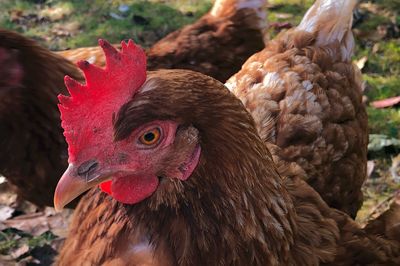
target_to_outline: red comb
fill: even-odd
[[[101,127],[104,122],[102,118],[111,123],[113,114],[127,101],[134,96],[146,79],[146,57],[144,51],[131,40],[127,43],[121,42],[122,48],[120,52],[104,40],[100,39],[99,44],[102,48],[106,58],[106,67],[103,69],[91,64],[86,61],[81,61],[77,63],[78,67],[83,71],[87,84],[82,84],[74,80],[68,76],[64,77],[65,84],[71,96],[58,95],[59,109],[61,113],[62,125],[64,129],[64,135],[68,143],[70,160],[74,161],[74,155],[76,150],[81,148],[88,139],[90,139],[97,126]],[[95,119],[101,121],[97,123],[92,121]],[[81,125],[88,122],[88,126]]]

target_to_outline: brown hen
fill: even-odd
[[[265,18],[266,14],[264,8],[267,0],[216,0],[212,9],[197,21],[168,35],[156,43],[147,51],[149,70],[164,69],[189,69],[203,73],[224,82],[241,68],[242,64],[254,53],[264,48],[263,33],[266,25]],[[63,51],[57,53],[73,62],[85,60],[100,66],[105,66],[105,59],[100,47],[87,47]],[[114,46],[120,48],[119,44]]]
[[[351,60],[354,42],[351,30],[352,8],[355,1],[350,1],[346,4],[330,1],[324,7],[319,0],[315,5],[310,9],[298,27],[282,33],[269,43],[264,50],[252,56],[244,65],[240,71],[227,81],[226,85],[244,104],[255,120],[261,137],[268,146],[275,144],[280,148],[275,153],[279,160],[297,163],[305,173],[307,183],[317,190],[329,206],[342,210],[354,218],[362,203],[361,187],[366,176],[367,147],[368,137],[366,109],[362,102],[361,76],[357,67],[352,65]]]
[[[359,263],[380,263],[399,262],[400,246],[398,242],[365,233],[345,214],[328,207],[314,190],[303,181],[303,172],[281,162],[279,175],[267,148],[258,135],[254,122],[241,103],[218,82],[195,72],[180,70],[165,70],[149,74],[147,81],[133,99],[128,100],[118,112],[113,129],[115,139],[126,147],[125,141],[134,145],[135,131],[150,123],[168,120],[177,121],[179,125],[175,136],[186,136],[163,149],[164,157],[153,166],[158,170],[160,182],[152,195],[133,205],[120,203],[106,194],[96,189],[84,196],[75,212],[69,235],[57,261],[58,265],[90,264],[125,265],[135,262],[146,262],[150,265],[318,265],[323,263],[336,265],[337,260],[347,259]],[[98,161],[98,166],[82,180],[70,167],[65,177],[75,179],[72,183],[63,181],[56,197],[58,204],[73,195],[104,180],[102,165],[113,161],[121,154],[117,151],[106,162]],[[185,182],[170,175],[168,168],[179,167],[182,163],[180,155],[188,146],[190,150],[200,144],[202,153],[199,163],[193,173]],[[96,149],[108,150],[107,145],[115,146],[113,142],[100,144]],[[123,158],[125,163],[138,157],[133,154]],[[368,249],[369,256],[353,252]],[[137,169],[143,176],[148,174]],[[153,152],[145,149],[144,154]],[[80,168],[79,163],[71,166]],[[84,161],[90,158],[80,157]]]

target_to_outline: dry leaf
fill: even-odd
[[[400,183],[400,154],[393,158],[392,159],[392,166],[390,168],[390,172],[394,181],[397,183]]]
[[[70,8],[62,7],[51,7],[41,10],[40,15],[42,17],[46,17],[50,19],[51,21],[55,21],[60,20],[69,15],[73,12],[72,11]]]
[[[372,106],[379,109],[379,108],[383,108],[390,107],[400,104],[400,96],[395,96],[397,97],[393,97],[385,99],[372,102],[371,103]]]
[[[13,192],[12,188],[8,182],[3,182],[1,183],[0,184],[0,204],[9,206],[13,204],[16,200],[17,199],[17,195]]]
[[[45,264],[41,264],[41,262],[37,259],[31,256],[29,256],[19,261],[18,264],[15,265],[20,266],[37,265],[43,265]]]
[[[11,252],[11,256],[16,259],[17,258],[18,258],[22,255],[28,252],[29,250],[29,246],[27,244],[23,244],[22,246],[17,249],[16,249]]]
[[[380,43],[376,43],[373,45],[372,52],[373,53],[377,53],[379,51],[380,47]]]
[[[374,170],[375,166],[375,162],[372,160],[370,161],[368,161],[367,164],[367,177],[370,177]]]
[[[276,18],[281,19],[287,20],[293,17],[293,14],[285,13],[275,13]]]
[[[62,212],[48,215],[44,212],[40,212],[23,215],[14,218],[3,222],[4,226],[15,228],[22,231],[26,232],[32,235],[37,236],[47,231],[51,231],[57,235],[65,236],[72,212],[71,210],[65,210]]]
[[[368,60],[368,58],[369,57],[365,56],[361,58],[360,59],[355,61],[355,63],[360,70],[362,70],[363,69],[365,65]]]
[[[0,205],[0,222],[4,221],[12,217],[13,213],[14,213],[15,209],[5,205]]]
[[[15,260],[12,256],[8,255],[0,255],[0,265],[3,266],[15,266],[16,264]]]

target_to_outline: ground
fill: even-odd
[[[130,1],[118,0],[114,1],[102,0],[87,1],[75,0],[68,1],[52,0],[0,0],[0,27],[18,31],[34,39],[52,50],[61,50],[96,45],[97,39],[101,37],[115,43],[128,38],[132,38],[141,45],[147,47],[170,32],[194,21],[208,10],[212,4],[210,0],[174,0]],[[393,199],[400,188],[400,155],[395,157],[400,151],[400,109],[395,107],[384,109],[377,109],[370,106],[373,101],[400,95],[400,39],[399,24],[400,0],[373,0],[361,2],[356,13],[354,29],[357,45],[353,61],[362,69],[365,85],[365,102],[368,107],[370,137],[369,168],[368,178],[364,186],[365,203],[356,220],[363,224],[380,214]],[[64,237],[71,212],[56,213],[50,207],[40,211],[33,205],[18,200],[10,191],[5,179],[0,179],[0,265],[15,265],[16,260],[22,265],[48,265]],[[271,27],[268,33],[271,38],[284,28],[297,25],[305,12],[313,1],[307,0],[269,0],[268,19]]]

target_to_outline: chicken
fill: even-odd
[[[276,152],[277,159],[298,164],[306,174],[306,180],[330,206],[342,210],[354,218],[363,201],[361,187],[366,177],[366,170],[368,137],[366,109],[362,102],[362,84],[360,72],[351,62],[354,41],[351,29],[352,8],[356,1],[318,1],[305,16],[297,28],[284,32],[268,43],[265,49],[249,58],[240,71],[228,80],[226,85],[244,104],[255,120],[260,135],[270,149],[275,149],[272,144],[276,145],[280,148]]]
[[[0,30],[0,64],[11,66],[0,70],[0,120],[2,127],[0,131],[0,142],[2,149],[0,156],[0,174],[6,176],[9,182],[14,185],[19,196],[41,206],[53,206],[53,193],[59,177],[67,165],[66,144],[61,132],[58,109],[54,107],[57,94],[64,93],[63,77],[67,74],[77,79],[81,79],[81,74],[77,68],[66,60],[44,49],[31,40],[10,31]],[[239,69],[242,63],[252,54],[263,47],[261,28],[263,27],[265,13],[262,9],[265,0],[218,0],[210,13],[201,18],[198,22],[168,36],[148,51],[149,64],[151,68],[172,67],[195,69],[225,80]],[[67,51],[60,54],[72,60],[87,55],[81,55],[81,51],[92,51],[96,54],[99,49],[90,48],[86,50]],[[105,60],[103,55],[96,60]]]
[[[57,260],[57,265],[262,265],[340,265],[391,264],[400,263],[400,244],[398,240],[379,236],[361,229],[347,214],[329,207],[305,181],[307,173],[296,163],[271,157],[281,148],[277,145],[271,152],[257,129],[255,121],[239,99],[217,80],[190,70],[160,70],[146,73],[145,53],[131,42],[122,44],[122,51],[118,52],[105,41],[99,40],[107,59],[107,68],[102,69],[88,63],[78,64],[86,76],[86,85],[81,84],[68,77],[65,81],[71,96],[59,96],[64,134],[68,143],[69,165],[57,186],[54,199],[57,210],[84,191],[92,189],[78,204],[68,237]],[[331,0],[316,2],[314,8],[320,6],[331,7]]]
[[[178,68],[194,70],[213,77],[221,81],[225,81],[240,69],[242,65],[250,56],[264,48],[263,33],[266,26],[264,6],[267,0],[216,0],[212,9],[193,24],[187,26],[168,35],[156,43],[147,51],[148,63],[149,70]],[[58,52],[57,53],[73,62],[77,62],[81,60],[85,60],[104,67],[105,61],[102,51],[97,47],[88,47]]]
[[[67,74],[77,79],[82,76],[73,64],[59,56],[55,55],[28,39],[18,34],[4,30],[0,30],[0,89],[0,174],[6,176],[17,192],[19,196],[33,202],[39,206],[52,204],[54,190],[59,177],[67,165],[67,155],[66,151],[67,145],[62,135],[62,130],[60,125],[59,112],[55,105],[57,101],[56,94],[66,92],[63,82],[63,77]]]

